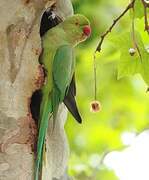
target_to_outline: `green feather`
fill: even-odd
[[[59,104],[63,101],[66,94],[66,90],[67,90],[70,84],[74,70],[74,66],[75,62],[73,54],[73,48],[69,45],[65,45],[60,47],[59,47],[54,58],[53,67],[53,72],[52,70],[53,78],[53,85],[52,98],[53,114],[53,118],[54,122],[56,118],[56,116],[58,109]],[[55,127],[55,122],[54,124]]]
[[[41,170],[43,149],[45,139],[46,131],[47,130],[50,113],[53,115],[53,119],[54,123],[53,128],[55,127],[55,120],[59,105],[64,99],[66,91],[70,84],[74,70],[74,66],[73,51],[72,47],[69,45],[63,45],[65,46],[61,46],[57,49],[53,62],[52,75],[53,79],[53,83],[52,91],[48,84],[44,86],[42,90],[43,94],[42,105],[41,103],[40,113],[39,132],[37,146],[37,155],[35,171],[35,180],[38,180],[39,172]],[[49,81],[51,79],[47,79],[49,83]]]
[[[63,101],[65,96],[66,90],[69,86],[71,81],[74,70],[75,61],[73,53],[73,47],[72,47],[69,45],[66,45],[59,47],[54,58],[52,73],[53,73],[53,78],[54,86],[57,87],[60,93],[60,102],[62,102]]]
[[[46,132],[48,125],[48,120],[50,116],[49,115],[52,111],[52,107],[51,100],[47,97],[43,97],[42,105],[43,109],[42,115],[40,123],[39,133],[38,137],[37,148],[37,157],[36,161],[35,174],[35,180],[38,180],[39,172],[41,165],[42,155],[44,143]]]
[[[59,105],[62,103],[66,94],[73,76],[74,72],[75,65],[75,61],[73,53],[73,47],[84,40],[88,37],[82,35],[83,30],[82,29],[85,25],[89,25],[89,21],[85,17],[81,15],[76,15],[71,17],[66,20],[55,27],[51,29],[43,36],[42,41],[43,52],[39,61],[43,64],[46,71],[46,83],[42,89],[42,93],[43,97],[40,109],[39,128],[38,140],[37,145],[37,155],[35,167],[35,176],[34,180],[39,180],[39,176],[41,172],[42,166],[43,154],[43,150],[45,143],[45,136],[47,132],[49,118],[53,115],[53,119],[54,123],[53,127],[55,127],[55,121]],[[79,22],[79,27],[78,25]]]

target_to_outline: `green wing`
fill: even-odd
[[[73,47],[69,45],[64,45],[60,47],[57,50],[54,58],[52,71],[53,77],[53,83],[52,100],[53,110],[53,114],[54,118],[56,116],[59,104],[63,101],[69,87],[74,71],[75,64],[75,60],[73,51]]]
[[[66,94],[70,84],[74,71],[75,61],[74,63],[73,49],[70,45],[65,45],[58,48],[55,54],[53,62],[52,73],[53,82],[52,93],[48,83],[44,89],[44,93],[41,106],[40,119],[40,125],[38,138],[37,149],[37,155],[35,171],[35,180],[39,180],[39,172],[41,169],[43,152],[43,148],[44,144],[46,131],[48,126],[49,114],[50,113],[52,113],[54,122],[53,129],[55,126],[55,120],[59,104],[64,100],[65,94]]]

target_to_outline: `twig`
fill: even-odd
[[[97,77],[96,64],[96,55],[94,52],[94,58],[93,56],[94,63],[93,61],[94,67],[94,99],[96,102],[97,98]]]
[[[144,0],[142,0],[142,3],[144,7],[144,18],[145,28],[145,32],[146,30],[149,34],[149,28],[147,14],[147,8],[149,7],[149,3],[148,5]]]
[[[95,51],[96,53],[97,51],[100,52],[101,51],[101,47],[105,37],[111,32],[113,28],[120,19],[125,15],[127,11],[133,7],[136,0],[132,0],[128,5],[124,11],[119,15],[121,16],[119,16],[114,20],[112,24],[109,28],[105,33],[101,35],[101,39]]]
[[[134,10],[135,12],[134,7],[133,5],[132,10],[133,10],[132,23],[132,37],[134,45],[134,46],[138,52],[139,56],[141,60],[142,63],[142,56],[137,42],[135,34],[135,23],[134,22],[135,14]]]

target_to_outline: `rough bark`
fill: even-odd
[[[41,41],[39,33],[40,21],[41,16],[45,8],[49,7],[54,2],[56,2],[56,14],[60,16],[63,20],[67,16],[73,14],[71,3],[67,0],[5,0],[0,0],[0,79],[1,77],[0,84],[0,180],[29,180],[33,179],[35,152],[35,148],[37,133],[37,129],[34,121],[32,118],[30,111],[30,100],[34,91],[40,88],[43,80],[43,74],[42,69],[38,61],[41,50]],[[49,126],[49,133],[47,136],[47,147],[48,151],[47,156],[48,165],[44,166],[43,180],[51,180],[53,177],[61,179],[66,169],[68,154],[68,148],[67,141],[64,130],[64,125],[66,118],[66,111],[62,104],[60,108],[56,128],[53,135],[51,135]]]

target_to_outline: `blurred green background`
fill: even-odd
[[[146,92],[147,86],[142,79],[140,75],[136,75],[132,77],[127,77],[117,80],[117,63],[119,59],[119,52],[110,45],[110,37],[118,35],[123,32],[130,29],[130,20],[129,13],[124,17],[121,20],[113,30],[112,33],[107,36],[103,45],[101,54],[97,59],[97,88],[98,99],[101,103],[102,109],[99,113],[90,113],[90,104],[94,97],[93,68],[93,53],[100,39],[100,35],[107,29],[112,22],[125,8],[129,1],[117,0],[110,1],[98,0],[73,0],[72,2],[74,7],[75,13],[80,13],[85,15],[90,19],[92,30],[92,34],[89,40],[81,44],[76,48],[77,64],[76,68],[77,90],[77,100],[79,109],[83,119],[83,124],[81,125],[77,124],[70,114],[66,125],[66,129],[69,140],[71,152],[69,164],[69,175],[73,177],[76,180],[117,180],[117,178],[112,170],[108,169],[102,162],[104,154],[112,150],[121,149],[123,145],[121,138],[122,133],[127,132],[139,132],[148,127],[149,109],[149,96]]]

